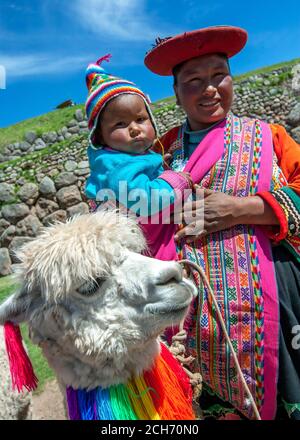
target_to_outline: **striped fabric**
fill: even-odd
[[[211,234],[192,245],[183,243],[183,249],[178,249],[180,256],[198,264],[204,269],[216,297],[233,345],[235,349],[245,378],[263,418],[266,395],[265,387],[267,362],[265,341],[266,323],[265,305],[267,292],[263,286],[262,254],[260,250],[261,237],[259,237],[256,228],[245,225],[238,225],[230,229]],[[213,392],[223,400],[230,403],[248,418],[253,418],[253,413],[241,382],[237,375],[232,357],[224,340],[223,334],[207,290],[202,284],[196,272],[194,276],[199,289],[199,299],[194,302],[188,329],[188,342],[189,354],[195,357],[204,382]],[[255,195],[259,188],[259,179],[263,175],[261,163],[262,159],[262,129],[260,121],[245,118],[241,119],[229,114],[224,132],[224,153],[221,157],[199,183],[201,187],[223,192],[229,195],[240,197]],[[271,271],[268,278],[271,285]],[[177,139],[177,148],[181,142]]]

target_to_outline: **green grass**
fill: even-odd
[[[175,96],[171,96],[154,102],[152,104],[152,108],[153,106],[154,110],[158,107],[159,104],[165,104],[163,105],[174,104],[175,106]]]
[[[38,389],[34,392],[38,394],[43,391],[46,382],[54,378],[54,374],[53,370],[51,370],[42,354],[41,349],[37,346],[32,344],[28,336],[28,328],[26,324],[22,324],[21,327],[22,335],[26,344],[32,364],[33,364],[34,370],[39,380]],[[8,276],[6,277],[0,278],[0,303],[11,294],[19,287],[16,281],[13,276]]]
[[[245,80],[249,77],[255,75],[272,72],[274,70],[276,70],[285,67],[291,67],[296,64],[300,63],[300,58],[298,58],[285,62],[283,62],[265,67],[259,68],[241,75],[233,76],[233,80],[237,82],[244,80]]]
[[[166,112],[170,110],[174,110],[176,108],[176,104],[174,100],[173,104],[172,102],[168,103],[163,107],[159,108],[153,110],[153,114],[155,115],[159,115]]]
[[[18,285],[16,281],[13,276],[8,276],[0,278],[0,303],[16,289]]]
[[[46,114],[37,117],[31,118],[5,128],[0,128],[0,151],[3,146],[13,143],[23,141],[25,133],[32,130],[36,132],[39,136],[46,132],[52,131],[56,131],[64,126],[68,122],[73,118],[75,112],[78,108],[83,110],[84,106],[83,103],[75,106],[62,109],[54,110]]]

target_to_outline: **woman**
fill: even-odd
[[[233,90],[228,58],[239,52],[247,42],[247,34],[242,28],[219,26],[195,31],[162,40],[146,55],[145,64],[154,73],[174,76],[174,88],[178,104],[182,106],[188,117],[182,126],[173,128],[160,139],[166,152],[172,155],[171,167],[175,170],[189,172],[201,196],[185,205],[185,214],[190,213],[198,219],[179,230],[175,227],[164,225],[164,230],[152,235],[151,249],[153,256],[163,259],[178,259],[178,253],[204,268],[215,294],[244,375],[263,419],[272,419],[279,415],[277,401],[278,396],[289,416],[300,419],[300,349],[297,345],[297,332],[300,321],[299,270],[300,234],[300,148],[288,135],[283,127],[253,119],[237,117],[230,112],[233,96]],[[193,306],[188,329],[188,351],[196,358],[194,369],[201,371],[205,388],[200,403],[206,415],[234,417],[238,414],[253,419],[253,411],[246,396],[206,289],[199,289],[199,297]],[[196,282],[201,285],[195,273]]]

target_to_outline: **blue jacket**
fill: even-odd
[[[150,150],[143,154],[134,154],[117,151],[108,148],[96,149],[89,146],[87,151],[91,172],[86,184],[85,191],[88,198],[99,201],[103,201],[114,198],[136,213],[142,215],[147,215],[149,212],[153,214],[169,205],[173,203],[176,197],[172,186],[165,180],[159,177],[164,171],[162,164],[162,156]],[[152,190],[164,190],[165,196],[158,195],[155,202],[151,201],[151,194]],[[144,206],[147,206],[148,213],[140,212],[140,208],[136,202],[145,197],[146,199]],[[119,185],[122,181],[126,183]],[[142,197],[140,191],[143,190]],[[110,193],[107,189],[114,192]],[[106,198],[103,197],[106,192]]]

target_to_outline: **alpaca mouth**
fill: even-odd
[[[153,307],[153,308],[148,310],[149,313],[153,315],[166,315],[164,316],[170,315],[175,316],[173,315],[179,314],[183,312],[187,311],[188,308],[190,304],[190,302],[187,303],[187,304],[183,306],[173,307]]]
[[[175,297],[171,295],[169,296],[169,300],[167,303],[162,301],[146,306],[146,310],[149,314],[153,315],[176,318],[176,316],[185,313],[188,309],[191,302],[192,296],[191,294],[185,295],[186,296],[180,295],[176,295]],[[181,293],[183,292],[178,292]]]
[[[197,294],[197,290],[192,282],[186,278],[180,282],[172,281],[160,287],[165,290],[164,295],[167,301],[160,301],[153,304],[148,304],[146,307],[147,312],[153,315],[159,315],[167,317],[171,317],[175,319],[181,314],[186,313],[190,305],[192,300]]]

